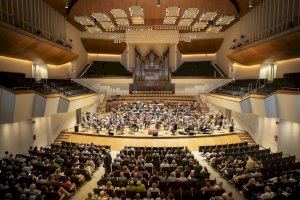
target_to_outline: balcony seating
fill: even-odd
[[[268,95],[278,90],[285,90],[296,91],[300,92],[300,73],[290,73],[288,74],[284,74],[284,78],[275,78],[272,82],[268,81],[265,79],[256,79],[236,80],[229,83],[216,89],[210,93],[216,94],[219,94],[231,96],[244,97],[252,93],[266,95]]]
[[[89,68],[85,68],[86,72],[81,76],[85,77],[104,77],[123,76],[132,76],[132,74],[126,70],[126,68],[119,62],[98,61],[97,61],[94,61],[92,64],[87,66]]]
[[[25,74],[20,73],[4,72],[0,72],[0,85],[14,91],[21,90],[34,90],[42,94],[46,95],[58,93],[64,95],[68,97],[86,94],[92,93],[94,92],[76,83],[71,80],[55,79],[43,79],[39,82],[32,78],[27,78],[26,79]]]
[[[197,62],[185,62],[171,75],[176,76],[194,76],[213,77],[222,77],[222,74],[220,73],[220,69],[217,70],[212,64],[210,61],[199,61]]]
[[[236,80],[229,83],[216,89],[210,93],[226,95],[232,96],[243,97],[247,95],[255,89],[258,82],[258,80],[254,79],[248,79],[244,80]],[[263,80],[259,80],[262,82],[263,82]]]

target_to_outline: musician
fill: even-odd
[[[173,123],[173,125],[171,129],[172,134],[175,135],[176,132],[178,127],[177,128],[177,123],[175,123],[177,122]]]

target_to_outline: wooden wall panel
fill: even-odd
[[[112,40],[96,39],[86,38],[82,38],[81,40],[84,47],[88,53],[108,54],[122,54],[124,51],[126,47],[126,43],[114,43],[114,41]]]
[[[44,39],[38,37],[34,35],[21,30],[18,28],[2,23],[0,23],[0,55],[27,60],[35,62],[41,62],[49,64],[57,65],[61,65],[73,61],[79,56],[59,46]]]
[[[182,55],[183,54],[207,54],[216,53],[219,49],[223,41],[223,38],[219,38],[215,39],[208,39],[196,40],[192,40],[192,42],[184,42],[182,41],[178,43],[178,48]]]
[[[277,61],[290,59],[300,57],[300,30],[290,32],[283,35],[281,33],[280,35],[263,42],[257,44],[252,46],[247,47],[241,50],[232,53],[227,57],[238,63],[245,65],[254,65],[264,63],[269,63]]]

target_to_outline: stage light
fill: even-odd
[[[69,4],[68,0],[64,0],[65,9],[68,9],[69,5]]]
[[[249,8],[252,8],[253,6],[253,0],[248,0]]]
[[[157,7],[160,7],[160,0],[157,0]]]

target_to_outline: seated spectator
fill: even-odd
[[[231,192],[226,192],[222,194],[222,198],[225,200],[234,200],[233,195],[233,193]]]
[[[142,192],[146,191],[145,186],[141,181],[137,181],[136,185],[137,183],[136,190],[138,192]]]
[[[98,196],[97,195],[93,195],[93,194],[89,192],[88,194],[88,198],[84,199],[87,200],[98,200]]]
[[[187,177],[186,179],[184,172],[182,172],[181,171],[180,176],[178,179],[179,182],[186,182],[187,181]]]
[[[214,190],[210,183],[211,182],[206,182],[206,185],[205,186],[201,188],[202,193],[205,194],[209,192],[212,192]]]
[[[172,160],[171,165],[170,163],[170,167],[174,168],[177,167],[177,164],[175,160]]]
[[[134,182],[132,179],[130,182],[129,180],[129,184],[126,188],[126,191],[131,191],[135,192],[136,190],[136,185],[135,187]]]
[[[176,174],[175,172],[171,172],[169,177],[167,178],[167,182],[176,182],[177,181]]]
[[[264,190],[265,192],[264,193],[260,195],[260,199],[263,200],[273,199],[275,195],[274,194],[271,190],[272,189],[268,186],[266,186]]]
[[[105,185],[104,190],[108,191],[106,192],[110,191],[114,191],[114,186],[113,186],[111,181],[107,181],[106,186]]]
[[[78,174],[76,170],[73,170],[73,173],[71,177],[73,181],[74,181],[80,185],[85,182],[85,178],[84,175],[80,174]]]
[[[169,193],[167,197],[167,200],[175,200],[174,194],[173,193]]]
[[[223,186],[223,182],[218,182],[220,183],[215,184],[213,188],[215,190],[224,190]]]
[[[255,168],[257,164],[254,158],[252,158],[249,156],[247,161],[246,164],[246,165],[245,169],[249,171],[250,172],[254,172],[255,170]]]
[[[66,189],[67,191],[72,192],[76,192],[76,184],[71,182],[69,178],[70,177],[65,177],[62,183],[62,187]]]
[[[167,173],[165,172],[160,172],[159,179],[159,181],[166,181],[167,179]]]
[[[153,186],[148,189],[148,193],[153,193],[151,192],[156,193],[160,194],[160,190],[161,189],[157,188],[157,184],[155,183],[154,183],[151,185]]]
[[[261,161],[257,161],[256,164],[255,169],[260,171],[263,167],[263,165]]]
[[[28,194],[31,195],[40,195],[41,193],[41,191],[36,189],[36,185],[34,183],[30,185]]]
[[[43,178],[43,175],[39,175],[36,181],[36,183],[41,184],[46,184],[47,180]]]
[[[160,168],[165,168],[169,167],[169,165],[167,159],[164,159],[162,163],[160,164]]]
[[[110,196],[109,198],[109,194],[108,196],[107,194],[105,191],[101,191],[99,196],[98,200],[109,200]]]

